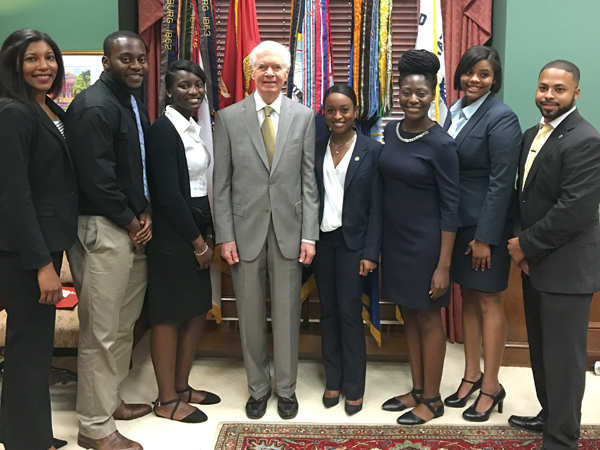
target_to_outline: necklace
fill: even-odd
[[[423,137],[429,133],[429,130],[426,130],[420,134],[412,138],[403,138],[400,133],[401,122],[398,122],[396,129],[396,132],[397,136],[402,142],[409,143],[413,142]]]
[[[356,133],[354,133],[353,137],[349,140],[344,143],[340,144],[337,144],[330,139],[330,146],[333,146],[337,148],[337,150],[334,150],[336,154],[339,154],[339,150],[345,146],[350,143],[355,139],[356,135]]]

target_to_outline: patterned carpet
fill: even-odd
[[[231,422],[222,424],[214,449],[219,450],[391,450],[407,449],[488,450],[539,450],[541,446],[541,435],[525,432],[506,426],[436,426],[406,427],[383,425],[353,425],[278,423],[239,423]],[[581,437],[578,450],[600,450],[600,426],[583,426],[581,432]]]

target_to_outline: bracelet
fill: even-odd
[[[200,253],[198,253],[194,252],[194,255],[197,256],[201,256],[205,254],[208,250],[209,248],[208,244],[205,243],[205,249]]]

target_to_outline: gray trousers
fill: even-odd
[[[249,394],[257,400],[271,391],[271,382],[268,349],[266,311],[266,293],[267,273],[270,284],[272,325],[274,348],[274,365],[277,396],[290,398],[294,393],[296,385],[301,301],[302,266],[297,259],[286,259],[279,249],[272,222],[271,222],[263,248],[256,259],[252,261],[241,260],[232,266],[232,275],[235,291],[243,353],[248,382]]]
[[[78,238],[74,246],[68,253],[74,283],[79,300],[78,310],[80,322],[78,353],[78,378],[77,411],[80,432],[93,439],[100,439],[113,433],[117,429],[112,414],[122,401],[119,391],[119,387],[128,374],[133,340],[133,328],[142,308],[147,282],[146,257],[143,250],[136,253],[126,231],[103,216],[79,216]]]

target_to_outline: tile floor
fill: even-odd
[[[221,421],[248,421],[244,411],[245,402],[248,396],[243,361],[236,359],[196,359],[192,372],[190,383],[194,387],[209,390],[219,394],[222,399],[220,404],[201,408],[210,419],[202,424],[184,424],[159,418],[152,414],[130,422],[118,422],[119,429],[124,435],[141,443],[145,450],[210,450]],[[368,362],[365,406],[361,412],[351,417],[346,416],[342,402],[336,407],[326,410],[321,401],[324,383],[324,374],[320,361],[300,361],[297,391],[300,406],[298,415],[293,421],[302,423],[343,423],[394,424],[399,413],[382,412],[380,404],[390,397],[407,391],[411,388],[408,363]],[[531,371],[527,368],[510,368],[502,367],[501,380],[507,392],[503,414],[493,413],[488,424],[505,424],[510,414],[537,414],[539,406],[534,391]],[[148,335],[134,351],[134,367],[124,384],[122,395],[127,402],[151,402],[156,398],[157,390],[148,348]],[[72,383],[65,386],[54,386],[51,390],[55,436],[70,441],[64,450],[74,450],[79,448],[76,443],[77,421],[75,412],[76,384]],[[463,373],[462,346],[458,344],[448,344],[441,390],[443,397],[454,392]],[[583,424],[600,424],[600,378],[588,371],[586,393],[583,406]],[[447,408],[445,415],[431,423],[460,425],[467,423],[462,420],[461,410]],[[280,422],[276,407],[276,401],[272,396],[266,414],[262,420],[268,422]]]

